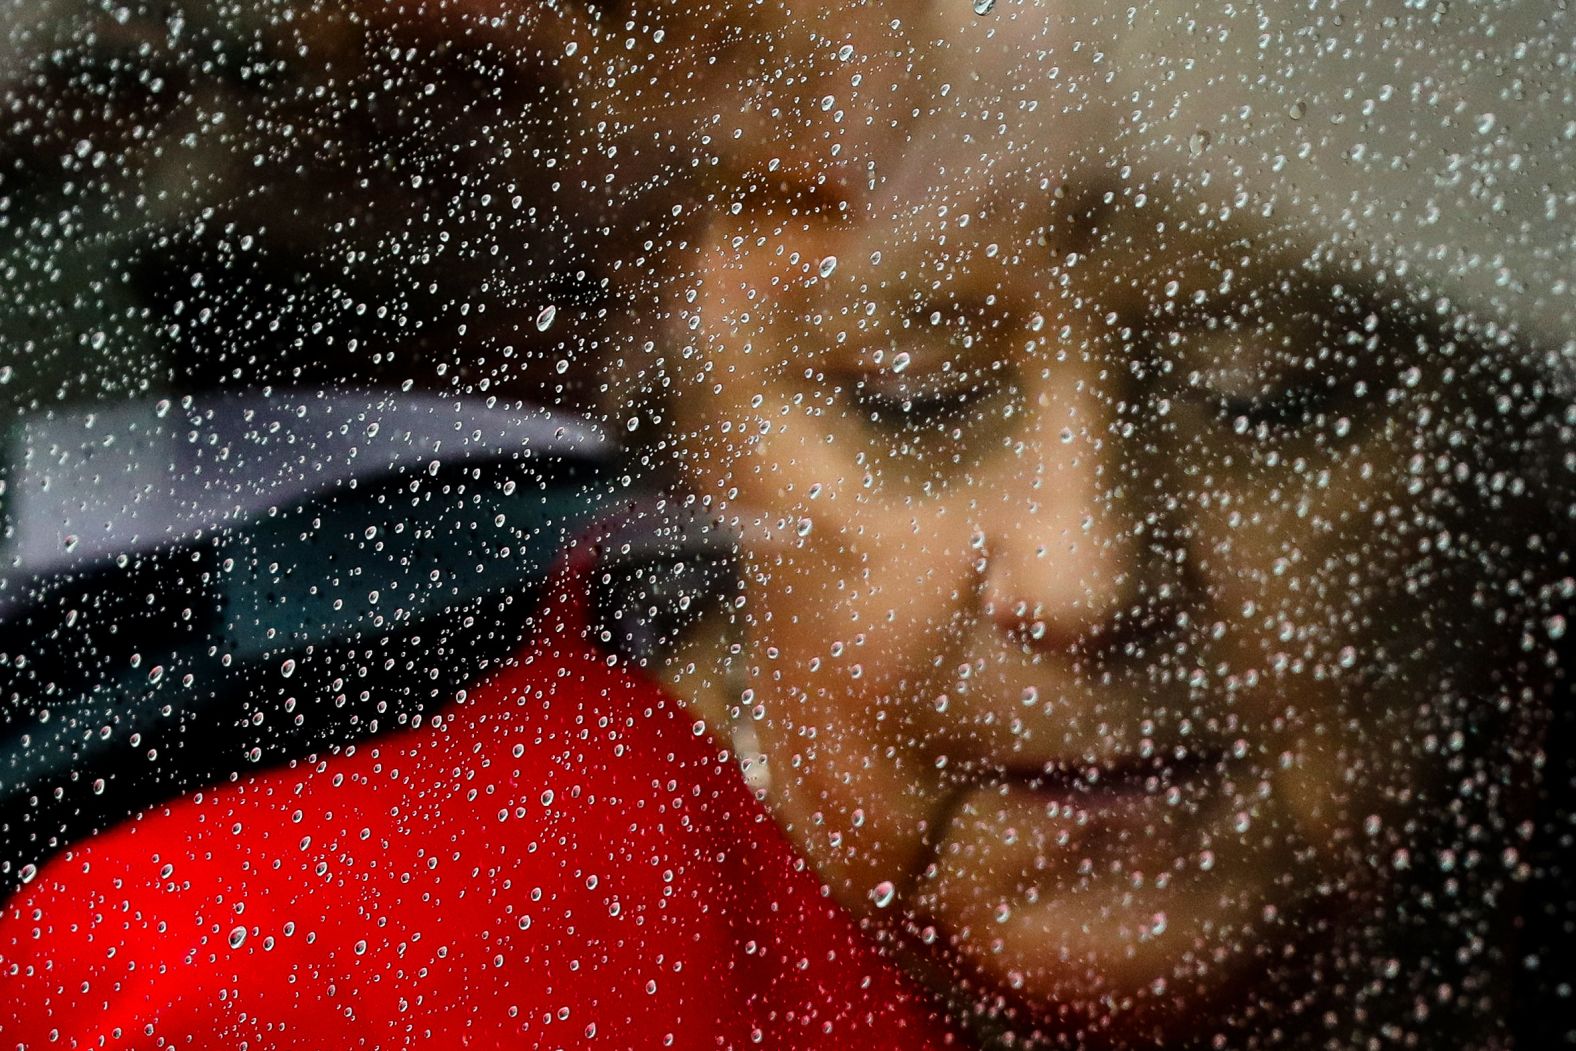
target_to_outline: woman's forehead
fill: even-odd
[[[1164,208],[1220,217],[1218,240],[1271,228],[1310,251],[1330,247],[1482,312],[1557,332],[1574,264],[1554,241],[1547,211],[1558,207],[1560,174],[1539,169],[1555,157],[1571,102],[1552,62],[1540,66],[1531,49],[1552,47],[1546,5],[1521,4],[1494,11],[1418,11],[1396,3],[1338,16],[1280,0],[1243,10],[1184,2],[1116,9],[1090,4],[966,4],[857,5],[857,15],[778,43],[780,77],[754,82],[746,105],[777,121],[786,133],[744,135],[736,144],[740,167],[755,170],[774,161],[800,173],[833,173],[855,216],[904,229],[966,215],[1003,237],[1042,226],[1050,194],[1125,193]],[[780,17],[817,20],[788,5]]]

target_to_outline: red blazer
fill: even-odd
[[[423,727],[188,797],[69,850],[41,871],[0,913],[0,1047],[351,1048],[433,1047],[786,1048],[930,1048],[956,1042],[934,1007],[832,902],[724,757],[680,705],[585,642],[583,600],[557,603],[541,620],[541,638],[506,669]]]

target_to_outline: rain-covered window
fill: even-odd
[[[1576,18],[1556,0],[1198,3],[570,0],[12,0],[0,13],[0,1038],[3,1048],[1409,1048],[1537,1051],[1576,1043],[1576,743],[1567,624],[1576,598]]]

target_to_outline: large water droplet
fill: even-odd
[[[892,904],[896,896],[896,887],[891,881],[881,881],[871,890],[871,897],[878,908],[885,908]]]

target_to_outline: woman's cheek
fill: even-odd
[[[870,889],[886,880],[898,884],[914,870],[943,791],[933,762],[927,724],[943,679],[955,671],[962,634],[956,627],[973,597],[966,523],[962,516],[932,502],[887,502],[861,487],[855,436],[838,433],[836,421],[800,413],[762,438],[758,453],[739,475],[740,503],[773,510],[771,520],[745,538],[751,666],[762,706],[761,741],[774,771],[774,790],[794,795],[789,808],[800,816],[793,834],[846,906],[867,909]]]
[[[1346,864],[1353,843],[1377,824],[1389,825],[1398,820],[1394,800],[1409,798],[1428,777],[1413,749],[1398,749],[1427,680],[1423,669],[1395,662],[1413,646],[1409,628],[1392,628],[1388,637],[1376,626],[1420,624],[1429,595],[1407,595],[1395,584],[1406,577],[1409,549],[1394,535],[1377,538],[1371,523],[1375,511],[1390,513],[1401,488],[1402,463],[1393,449],[1361,449],[1295,473],[1287,471],[1226,489],[1233,499],[1196,512],[1189,525],[1202,569],[1197,584],[1224,632],[1206,647],[1206,662],[1235,681],[1233,712],[1272,789],[1268,810],[1328,868]]]

